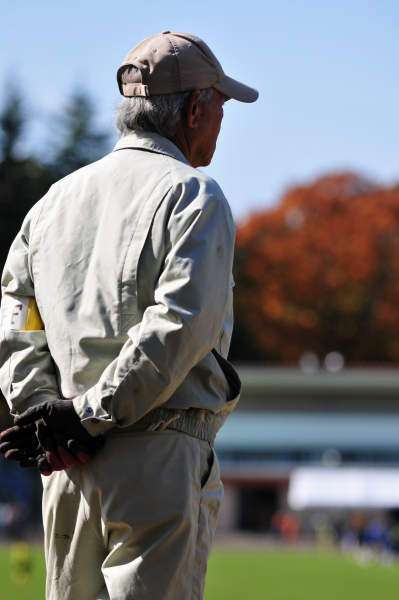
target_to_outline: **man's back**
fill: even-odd
[[[147,232],[138,231],[139,219],[154,191],[160,204],[171,186],[168,167],[163,154],[134,150],[114,153],[62,180],[52,188],[46,198],[30,242],[36,297],[45,324],[49,348],[59,370],[61,390],[64,397],[75,397],[96,384],[103,370],[119,353],[127,338],[127,330],[139,322],[135,277],[135,265],[129,263],[133,249]],[[147,272],[148,278],[154,280],[156,274]]]
[[[210,351],[213,347],[226,358],[232,329],[232,292],[231,265],[235,230],[227,203],[219,187],[213,180],[190,166],[174,144],[159,135],[146,133],[125,136],[109,156],[59,181],[33,210],[25,225],[30,267],[37,303],[44,322],[48,347],[56,367],[57,383],[63,397],[76,398],[93,389],[96,400],[105,408],[102,399],[112,387],[114,423],[119,424],[115,393],[124,375],[134,362],[141,361],[146,374],[146,407],[164,404],[166,408],[200,408],[216,413],[224,410],[229,393],[225,375]],[[4,277],[5,292],[24,293],[23,269],[10,269],[17,277]],[[135,346],[132,355],[116,367],[113,363],[130,340]],[[120,415],[124,426],[137,419],[137,414]],[[176,381],[183,370],[189,374],[171,389],[169,382]],[[81,411],[93,404],[92,398],[83,397]],[[159,383],[157,373],[161,373],[165,380]],[[106,416],[104,412],[86,416]]]

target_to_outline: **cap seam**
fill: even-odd
[[[171,36],[167,35],[167,38],[173,48],[175,57],[177,61],[178,69],[178,80],[179,90],[177,91],[181,92],[181,78],[180,65],[178,48],[170,37]],[[172,83],[172,89],[174,88],[173,83],[173,68],[172,71],[171,75]]]
[[[202,47],[203,46],[199,43],[193,38],[188,35],[184,36],[176,34],[171,34],[182,39],[189,40],[196,45],[197,48],[209,59],[211,63],[217,71],[217,68],[215,67],[213,59],[211,55],[209,55],[206,49]],[[219,72],[218,75],[219,77]]]

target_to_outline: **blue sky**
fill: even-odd
[[[230,100],[225,107],[225,117],[214,160],[206,170],[222,187],[238,221],[252,211],[273,206],[288,186],[310,180],[323,173],[351,169],[387,184],[399,181],[399,2],[392,0],[281,0],[272,2],[202,1],[142,2],[91,0],[44,0],[9,2],[2,1],[0,12],[0,99],[6,79],[12,78],[34,111],[35,124],[26,143],[32,147],[45,137],[47,117],[62,104],[73,89],[81,87],[94,96],[102,124],[112,129],[112,113],[119,96],[115,78],[116,70],[130,49],[143,38],[166,29],[195,33],[207,42],[221,62],[226,73],[260,90],[260,99],[250,106]]]

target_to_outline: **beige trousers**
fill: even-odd
[[[207,563],[210,553],[223,489],[220,479],[217,459],[209,443],[175,430],[144,432],[118,430],[108,435],[106,445],[94,459],[43,479],[44,486],[43,505],[47,575],[46,600],[201,600],[203,596]]]

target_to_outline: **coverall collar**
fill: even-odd
[[[176,159],[190,166],[190,164],[175,144],[166,138],[156,133],[150,132],[144,132],[132,131],[132,132],[123,136],[117,143],[113,151],[124,149],[122,148],[135,148],[166,155]]]

